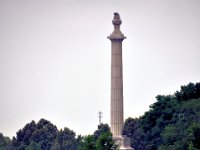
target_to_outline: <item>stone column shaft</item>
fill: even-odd
[[[118,13],[114,13],[114,17],[112,21],[112,22],[114,26],[114,31],[108,37],[111,41],[111,106],[110,104],[111,110],[111,117],[110,115],[111,121],[111,131],[113,135],[113,139],[114,139],[116,144],[119,146],[119,150],[134,150],[130,145],[130,139],[127,137],[122,135],[122,130],[124,121],[123,112],[123,71],[122,52],[122,41],[126,38],[122,33],[120,30],[121,21],[120,17]]]
[[[111,131],[113,135],[114,136],[118,136],[122,134],[122,129],[124,121],[123,114],[123,76],[122,57],[122,42],[125,38],[123,34],[122,34],[120,30],[121,20],[118,13],[115,13],[112,22],[114,26],[114,30],[110,36],[108,37],[111,41],[111,106],[111,117],[110,115],[111,121]]]
[[[123,121],[124,123],[123,112],[123,76],[122,57],[122,40],[112,40],[111,51],[111,130],[114,136],[117,135],[121,135],[122,131]]]

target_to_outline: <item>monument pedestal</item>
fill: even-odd
[[[118,135],[120,136],[114,136],[113,139],[119,147],[119,150],[135,150],[131,147],[130,142],[130,138],[127,138],[129,137],[122,135]]]

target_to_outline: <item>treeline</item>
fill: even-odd
[[[0,150],[108,150],[112,149],[115,150],[117,147],[113,141],[109,126],[106,124],[101,124],[99,125],[97,130],[91,135],[84,136],[78,135],[77,137],[74,131],[67,128],[62,129],[58,130],[56,126],[51,123],[50,121],[43,119],[42,119],[38,122],[32,121],[24,126],[24,128],[19,130],[16,134],[16,136],[12,140],[7,137],[4,137],[3,134],[0,134]]]
[[[124,126],[123,133],[124,134],[131,138],[131,145],[137,150],[200,150],[200,83],[192,84],[194,83],[190,83],[185,86],[181,86],[180,91],[176,91],[173,95],[159,95],[156,97],[157,101],[149,107],[151,109],[142,116],[138,118],[128,118],[125,122]]]
[[[200,150],[200,83],[194,84],[190,82],[187,86],[181,86],[181,91],[177,91],[172,95],[159,95],[156,97],[157,101],[149,107],[151,109],[142,116],[138,118],[128,118],[125,122],[123,130],[123,134],[130,137],[132,146],[136,150]],[[75,132],[66,127],[63,129],[58,130],[57,127],[47,120],[42,119],[37,122],[32,121],[26,125],[16,133],[16,136],[11,139],[7,137],[5,137],[0,132],[0,150],[112,150],[118,149],[113,140],[109,126],[106,124],[99,125],[97,130],[91,135],[83,136],[79,135],[77,136]]]

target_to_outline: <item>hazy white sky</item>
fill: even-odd
[[[140,116],[149,109],[149,105],[155,102],[155,96],[159,94],[172,94],[183,85],[200,80],[200,0],[194,0],[90,0],[0,0],[0,130],[3,134],[11,137],[28,122],[42,118],[48,119],[59,128],[68,127],[73,130],[78,134],[90,134],[97,128],[98,122],[98,112],[100,109],[103,113],[103,123],[109,123],[110,113],[110,72],[111,50],[110,41],[106,38],[113,30],[112,22],[113,12],[117,11],[121,15],[122,23],[121,29],[127,38],[123,43],[124,93],[124,102],[125,118],[130,117],[136,117]]]

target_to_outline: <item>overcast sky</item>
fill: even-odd
[[[0,0],[0,131],[5,135],[12,137],[21,128],[32,120],[38,121],[41,117],[49,120],[59,128],[68,127],[81,135],[92,134],[97,127],[98,123],[98,111],[102,111],[104,115],[102,119],[104,123],[110,123],[110,86],[111,44],[107,37],[113,30],[112,20],[114,12],[118,12],[121,16],[122,22],[121,30],[127,38],[123,42],[124,96],[124,108],[125,118],[129,117],[138,117],[144,114],[148,110],[150,105],[156,101],[155,96],[159,94],[165,95],[172,94],[177,90],[179,90],[181,85],[185,85],[191,82],[200,82],[200,0],[97,0]]]

